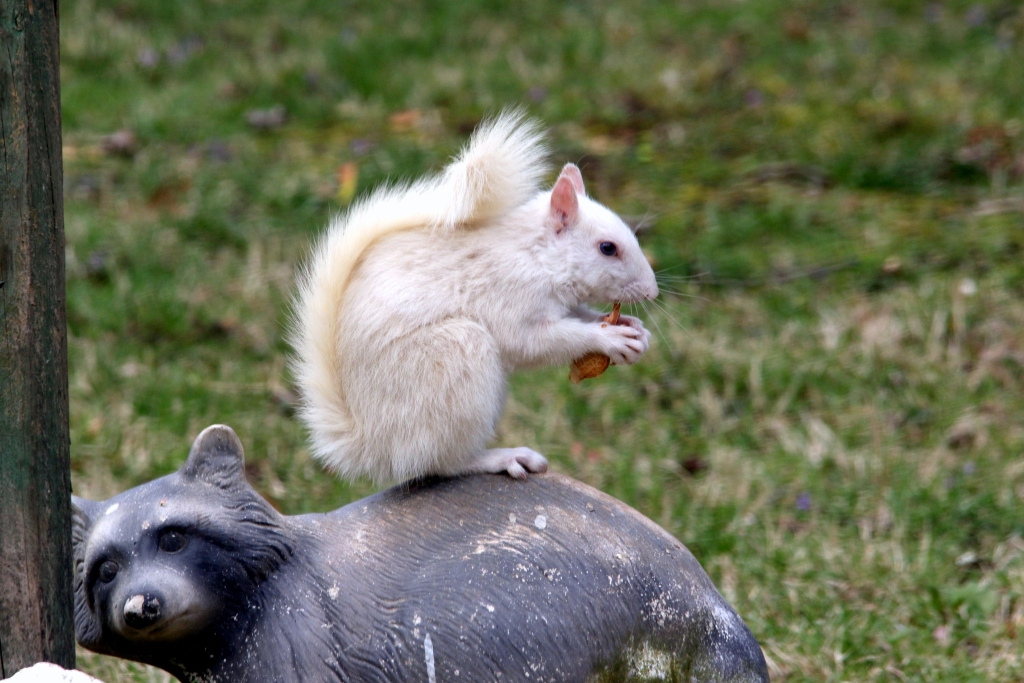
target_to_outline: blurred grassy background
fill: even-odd
[[[542,450],[556,467],[636,506],[686,543],[760,639],[776,681],[1017,681],[1024,677],[1024,423],[1024,10],[1019,3],[835,1],[556,2],[552,0],[415,2],[63,0],[61,14],[73,483],[77,494],[100,499],[178,468],[199,429],[215,421],[233,425],[246,445],[252,483],[286,513],[329,510],[373,490],[335,482],[312,462],[295,418],[284,336],[294,268],[330,216],[386,178],[413,178],[443,165],[484,115],[521,102],[550,126],[555,162],[578,161],[593,196],[644,225],[640,241],[663,274],[664,295],[645,316],[657,339],[643,361],[575,387],[560,367],[517,376],[499,440]],[[108,680],[166,680],[159,672],[82,652],[80,666]]]

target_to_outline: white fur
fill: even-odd
[[[332,223],[300,278],[293,343],[296,353],[294,368],[303,396],[301,416],[312,433],[314,454],[343,478],[367,476],[379,482],[436,474],[450,475],[473,471],[506,471],[516,477],[547,467],[543,457],[526,448],[486,450],[504,406],[507,374],[520,367],[568,363],[590,351],[605,353],[617,363],[634,363],[647,348],[649,335],[638,319],[623,316],[624,326],[604,325],[586,303],[640,300],[658,295],[654,277],[630,229],[613,213],[580,193],[568,218],[554,209],[552,191],[538,191],[545,152],[537,127],[514,111],[480,127],[462,154],[438,176],[407,186],[381,189]],[[563,172],[578,191],[583,188],[577,169],[569,164]],[[604,240],[616,243],[620,254],[609,258],[598,250]]]

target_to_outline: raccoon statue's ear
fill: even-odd
[[[71,500],[72,520],[72,553],[74,564],[74,585],[75,613],[74,619],[77,642],[89,647],[95,647],[102,640],[102,628],[93,611],[90,597],[85,590],[85,559],[91,528],[96,518],[101,512],[104,502],[97,502],[83,499],[73,495]]]
[[[88,501],[77,496],[71,496],[71,538],[72,550],[76,558],[85,557],[85,546],[89,541],[89,531],[99,509],[100,504],[93,501]]]
[[[235,432],[227,425],[213,425],[203,430],[193,443],[187,460],[180,470],[180,477],[202,481],[227,489],[245,483],[243,447]]]
[[[92,522],[103,501],[94,501],[82,498],[72,495],[72,512],[75,523],[80,523],[87,527],[91,526]]]

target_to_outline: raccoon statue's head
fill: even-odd
[[[75,620],[77,641],[89,649],[174,669],[168,657],[180,660],[187,651],[181,644],[195,641],[195,655],[211,651],[210,645],[227,639],[261,608],[259,585],[291,557],[295,543],[282,523],[283,519],[245,480],[243,451],[239,439],[229,427],[215,424],[200,433],[193,445],[187,460],[178,472],[133,489],[100,503],[73,497],[73,548],[75,563]],[[173,653],[164,646],[174,642]]]

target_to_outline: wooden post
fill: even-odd
[[[0,0],[0,679],[38,661],[51,661],[67,668],[75,666],[70,519],[70,481],[61,126],[57,0]]]

